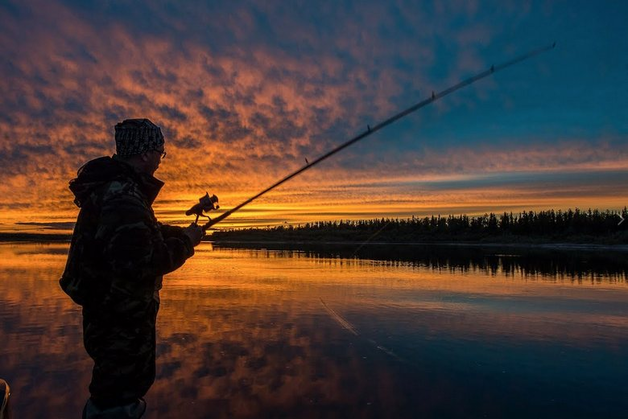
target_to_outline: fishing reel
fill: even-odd
[[[187,215],[196,215],[195,223],[199,222],[198,221],[199,217],[206,217],[211,223],[211,218],[208,216],[203,214],[204,212],[208,212],[212,210],[219,210],[218,197],[215,195],[210,196],[207,192],[204,196],[200,198],[198,203],[193,206],[184,213]]]

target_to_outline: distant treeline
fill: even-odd
[[[69,242],[71,239],[71,234],[55,233],[48,234],[44,233],[34,233],[16,232],[12,233],[8,232],[0,232],[0,242],[9,242],[13,241],[20,242],[65,242],[63,241]]]
[[[563,242],[621,244],[628,244],[628,220],[620,225],[621,217],[628,218],[628,212],[625,206],[621,212],[609,211],[570,209],[566,211],[524,211],[516,214],[506,212],[499,215],[492,213],[480,216],[457,215],[422,217],[413,217],[408,219],[390,218],[363,220],[323,221],[306,223],[301,225],[282,225],[274,227],[220,230],[213,233],[212,240],[219,241],[299,241],[362,242],[367,241],[400,243],[442,241],[549,242]]]

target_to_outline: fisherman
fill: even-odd
[[[143,398],[155,380],[156,319],[159,308],[159,291],[162,286],[162,276],[180,268],[191,255],[205,233],[196,223],[184,228],[162,224],[156,220],[151,206],[164,184],[153,176],[166,154],[164,138],[160,128],[147,119],[127,119],[115,126],[116,154],[111,157],[101,157],[89,162],[79,169],[77,178],[70,181],[70,189],[75,197],[74,203],[80,208],[71,243],[65,270],[60,281],[61,288],[83,308],[83,334],[85,350],[95,362],[89,389],[91,395],[83,411],[83,418],[140,418],[147,407]]]

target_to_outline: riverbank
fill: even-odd
[[[460,248],[499,248],[522,249],[536,249],[574,251],[603,251],[628,252],[628,245],[624,244],[571,243],[567,242],[535,242],[526,243],[522,242],[518,243],[484,242],[471,242],[467,241],[455,242],[406,242],[402,243],[394,242],[369,242],[369,243],[345,241],[278,241],[268,240],[264,241],[260,240],[211,240],[211,237],[208,241],[215,245],[226,247],[234,246],[241,247],[252,246],[250,247],[271,246],[274,248],[286,247],[313,246],[332,246],[353,247],[357,248],[366,247],[393,246],[402,246],[415,247],[428,246]]]
[[[451,247],[486,248],[540,249],[552,250],[601,251],[628,252],[628,244],[619,243],[587,242],[582,240],[566,241],[554,241],[541,238],[526,238],[526,240],[491,241],[486,238],[481,240],[439,241],[421,241],[405,242],[383,241],[323,240],[284,240],[262,239],[240,239],[236,240],[222,239],[215,239],[210,235],[203,239],[204,242],[209,242],[215,245],[226,247],[233,245],[244,248],[248,245],[252,247],[267,246],[279,247],[320,246],[338,246],[359,248],[367,246],[371,247],[386,246],[428,246]],[[15,233],[0,233],[0,242],[71,242],[71,234]]]
[[[71,242],[71,234],[56,234],[34,233],[0,233],[0,242]]]

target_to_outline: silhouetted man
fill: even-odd
[[[155,380],[155,326],[163,275],[176,270],[192,255],[203,234],[202,229],[194,223],[186,228],[163,225],[157,221],[151,206],[164,183],[152,176],[165,156],[164,141],[160,128],[147,119],[128,119],[115,126],[116,154],[112,157],[102,157],[88,162],[78,172],[78,177],[69,182],[80,210],[73,235],[66,267],[60,282],[62,289],[83,307],[83,333],[85,349],[94,361],[92,380],[89,389],[91,394],[83,413],[83,418],[140,418],[146,409],[143,397]]]

